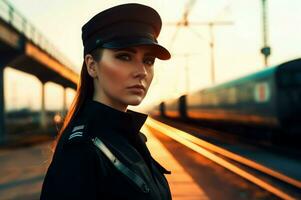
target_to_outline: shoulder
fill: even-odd
[[[69,157],[76,160],[91,160],[95,161],[95,157],[97,161],[101,163],[105,162],[103,157],[101,153],[100,155],[98,149],[95,145],[93,141],[93,137],[91,133],[89,133],[89,124],[79,120],[76,122],[70,123],[70,124],[66,130],[62,135],[60,143],[61,143],[60,153],[59,154],[63,155],[65,157]]]
[[[88,124],[81,121],[78,122],[75,122],[70,124],[63,133],[61,137],[62,142],[64,147],[69,146],[71,146],[77,144],[85,144],[89,143],[90,138],[88,132]]]
[[[55,152],[52,162],[54,168],[66,169],[63,171],[68,171],[68,173],[73,174],[79,173],[80,170],[82,173],[86,173],[86,170],[96,166],[102,167],[98,165],[103,165],[104,160],[100,157],[93,143],[92,138],[88,135],[87,125],[82,123],[73,123],[63,132],[58,145]]]
[[[81,159],[87,159],[92,158],[94,153],[92,152],[94,151],[91,139],[90,139],[87,128],[87,124],[78,122],[80,123],[70,123],[66,129],[63,132],[59,140],[59,142],[56,150],[57,158],[58,158],[65,157],[62,159],[66,159],[67,156],[68,158],[69,159],[74,159],[75,161]]]
[[[88,134],[87,125],[84,123],[77,123],[71,122],[63,132],[58,141],[53,158],[56,161],[61,161],[66,159],[66,157],[76,160],[81,159],[89,159],[94,154],[93,151],[94,151],[93,147],[92,142]],[[89,156],[85,157],[85,154]]]

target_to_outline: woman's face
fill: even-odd
[[[153,67],[155,58],[151,52],[151,47],[147,46],[138,46],[122,49],[103,49],[101,58],[99,62],[94,61],[94,72],[91,74],[89,70],[92,66],[88,66],[88,72],[94,79],[94,86],[95,90],[93,99],[101,102],[112,107],[125,112],[128,105],[139,105],[145,96],[152,81],[154,71]],[[144,88],[133,88],[133,86],[141,86]]]

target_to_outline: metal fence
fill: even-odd
[[[7,1],[5,0],[0,0],[0,18],[4,19],[4,21],[5,21],[11,25],[27,38],[29,40],[37,46],[39,47],[50,55],[55,59],[62,63],[70,68],[74,69],[75,65],[70,61],[66,58],[64,57],[62,53],[53,46],[35,27],[19,12]]]

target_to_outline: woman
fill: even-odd
[[[127,105],[139,105],[145,96],[152,81],[154,71],[153,66],[155,58],[165,60],[170,58],[170,53],[156,41],[160,31],[162,22],[158,13],[153,9],[147,6],[139,4],[124,4],[106,10],[97,14],[82,27],[82,37],[84,48],[84,61],[81,72],[80,82],[75,99],[68,113],[58,137],[54,155],[43,183],[41,200],[76,199],[123,199],[135,199],[166,200],[171,199],[169,187],[164,175],[170,172],[165,169],[153,159],[145,144],[147,138],[139,131],[146,119],[147,115],[129,110],[127,110]]]

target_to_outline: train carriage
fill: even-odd
[[[201,90],[190,94],[184,95],[177,99],[170,100],[166,102],[162,102],[160,106],[160,113],[165,116],[172,117],[179,117],[187,119],[217,121],[228,122],[258,126],[262,126],[271,128],[281,130],[287,133],[296,134],[300,135],[301,125],[301,59],[296,59],[282,64],[271,67],[238,79],[212,87]]]

